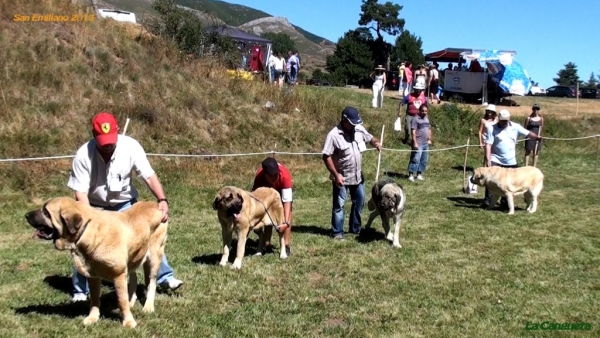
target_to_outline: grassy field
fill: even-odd
[[[0,162],[0,309],[0,337],[530,337],[562,337],[597,336],[600,323],[600,231],[597,226],[600,210],[597,205],[600,177],[597,139],[574,141],[545,140],[539,164],[546,178],[537,214],[527,214],[523,200],[518,198],[516,215],[478,209],[484,191],[469,196],[462,193],[465,148],[432,153],[425,181],[412,183],[405,179],[409,153],[393,129],[397,100],[387,100],[383,110],[370,109],[370,95],[346,89],[300,87],[288,95],[259,83],[229,80],[218,65],[209,60],[185,61],[167,42],[138,40],[117,24],[102,20],[84,25],[16,24],[9,17],[0,19],[0,59],[7,64],[0,76],[1,159],[71,154],[90,137],[89,119],[102,108],[114,111],[121,121],[132,118],[127,133],[139,140],[149,153],[218,154],[278,151],[319,153],[327,131],[335,125],[345,104],[359,107],[366,127],[378,138],[385,123],[384,147],[404,152],[383,151],[380,175],[397,178],[407,192],[407,210],[401,233],[402,249],[397,250],[384,240],[379,219],[372,230],[337,243],[330,238],[331,184],[319,155],[276,155],[293,172],[295,200],[291,258],[281,261],[276,246],[274,254],[252,257],[257,235],[251,235],[241,272],[218,266],[221,243],[219,223],[211,204],[218,189],[227,184],[249,189],[255,172],[264,156],[195,158],[150,156],[172,205],[166,254],[178,277],[186,283],[178,292],[158,295],[155,314],[144,314],[139,304],[132,310],[139,326],[133,330],[122,329],[115,295],[108,283],[103,289],[101,321],[87,328],[82,325],[88,303],[70,304],[70,255],[55,250],[52,243],[31,239],[32,232],[23,215],[52,197],[72,194],[65,185],[70,171],[70,159],[21,162]],[[431,107],[435,149],[463,145],[469,136],[473,144],[482,108],[447,104]],[[599,134],[600,118],[588,112],[567,120],[548,115],[545,136],[562,138]],[[527,331],[527,322],[591,323],[592,331]],[[367,150],[363,161],[368,191],[376,176],[377,152]],[[4,13],[33,10],[16,1],[2,3]],[[480,148],[469,148],[468,167],[482,163]],[[566,110],[570,101],[546,101],[543,110]],[[136,182],[143,199],[152,199],[147,188]],[[276,104],[272,110],[262,108],[268,99]],[[518,148],[518,162],[523,163],[522,142]],[[523,123],[525,117],[517,114],[515,121]],[[30,1],[31,6],[49,3]]]

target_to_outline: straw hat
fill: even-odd
[[[385,70],[385,69],[382,65],[378,65],[375,69],[376,70]]]

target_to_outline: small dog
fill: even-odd
[[[251,230],[259,235],[259,240],[256,256],[261,254],[266,239],[264,235],[264,227],[281,224],[284,220],[284,210],[279,192],[273,188],[261,187],[251,192],[232,186],[225,186],[218,191],[212,204],[213,209],[217,211],[218,219],[222,229],[223,251],[220,265],[224,267],[227,263],[234,229],[238,232],[238,240],[236,257],[231,267],[233,269],[241,269],[247,237]],[[280,249],[280,258],[287,258],[283,233],[279,233]]]
[[[397,248],[402,247],[399,241],[399,235],[401,224],[405,209],[405,204],[406,198],[402,186],[392,180],[381,180],[373,185],[371,198],[368,202],[368,208],[371,213],[365,228],[369,229],[373,220],[378,216],[381,216],[382,223],[387,240],[393,242],[393,246]],[[390,218],[394,223],[394,233],[392,234],[390,227]]]
[[[490,167],[480,167],[476,169],[472,175],[471,182],[480,186],[488,188],[491,194],[491,202],[488,209],[494,208],[500,196],[505,196],[508,203],[509,209],[508,214],[514,214],[514,196],[524,194],[525,201],[527,204],[527,210],[530,214],[536,212],[538,203],[538,198],[543,188],[544,176],[540,169],[532,166],[528,166],[516,168],[505,168],[496,166]]]

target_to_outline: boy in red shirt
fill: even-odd
[[[284,210],[284,222],[278,226],[277,231],[284,233],[285,250],[289,257],[291,254],[290,243],[291,233],[292,211],[292,178],[290,173],[284,165],[279,163],[272,157],[267,157],[262,163],[262,165],[257,172],[253,183],[252,192],[260,187],[269,187],[275,189],[280,193]],[[265,245],[268,249],[271,245],[270,241],[272,234],[272,226],[265,227],[265,236],[266,238]]]

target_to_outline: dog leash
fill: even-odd
[[[279,233],[279,227],[276,225],[266,207],[263,202],[253,195],[254,194],[249,193],[249,194],[253,199],[257,201],[262,205],[265,210],[265,211],[271,222],[271,224]]]

